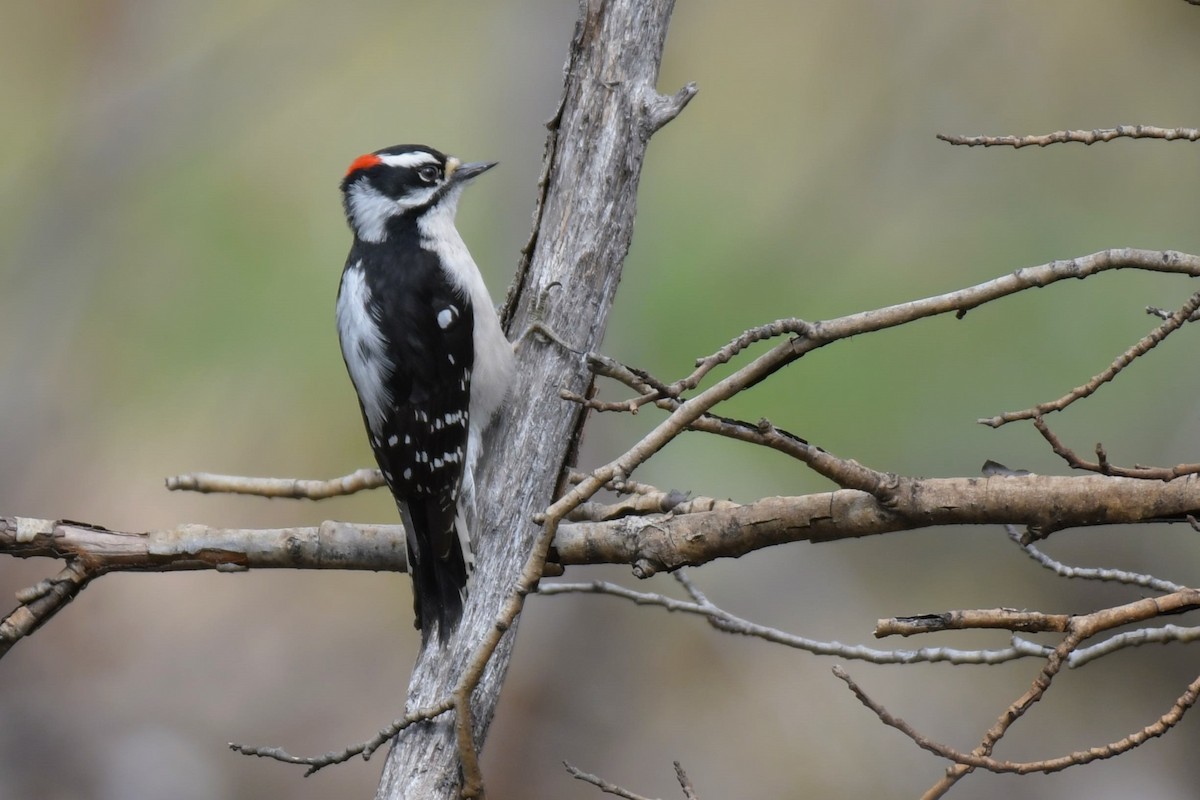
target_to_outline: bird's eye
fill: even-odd
[[[433,165],[426,165],[417,170],[417,175],[423,182],[432,184],[437,181],[440,176],[440,172],[439,168]]]

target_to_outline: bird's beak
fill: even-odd
[[[498,164],[498,162],[475,162],[463,164],[459,163],[451,162],[452,169],[448,169],[448,178],[451,183],[465,183],[470,181]]]

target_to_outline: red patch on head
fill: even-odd
[[[359,170],[365,170],[382,163],[382,161],[378,155],[372,154],[366,154],[360,156],[353,161],[346,173],[347,177]]]

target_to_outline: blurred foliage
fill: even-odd
[[[0,37],[0,363],[0,509],[138,529],[189,520],[244,526],[394,517],[388,497],[351,498],[320,505],[167,495],[161,477],[190,469],[316,477],[340,474],[371,460],[333,336],[332,301],[348,240],[335,187],[355,154],[406,140],[503,163],[465,199],[459,223],[499,299],[527,232],[546,119],[553,113],[576,8],[566,3],[84,2],[5,3]],[[650,146],[637,229],[605,349],[668,380],[746,328],[777,317],[826,318],[951,290],[1030,265],[1119,245],[1200,251],[1196,144],[1122,141],[1088,148],[965,150],[934,140],[934,133],[1034,133],[1128,123],[1197,126],[1200,11],[1181,2],[823,2],[680,3],[662,72],[664,92],[695,79],[702,93]],[[406,582],[380,575],[256,575],[111,577],[0,664],[0,797],[87,798],[368,796],[379,766],[349,765],[302,781],[298,772],[225,754],[230,738],[315,753],[362,739],[398,711],[412,649]],[[597,599],[534,601],[486,756],[497,796],[593,797],[557,769],[562,758],[648,794],[674,795],[670,761],[681,758],[702,796],[787,797],[915,794],[943,768],[877,724],[831,681],[825,661],[713,634],[698,623]],[[982,429],[976,418],[1054,398],[1087,379],[1153,326],[1144,305],[1177,306],[1193,288],[1176,277],[1113,274],[1009,299],[967,314],[837,344],[807,357],[720,411],[774,422],[841,455],[904,474],[972,475],[987,457],[1042,472],[1063,471],[1029,428]],[[880,615],[997,604],[1079,610],[1112,595],[1037,574],[996,530],[961,530],[778,551],[704,569],[696,576],[718,602],[800,633],[858,640]],[[1122,463],[1197,460],[1197,373],[1186,330],[1054,425],[1078,449],[1102,439]],[[1189,673],[1159,649],[1059,678],[1071,688],[1012,733],[1016,752],[1051,755],[1117,738],[1159,715]],[[993,671],[857,668],[868,689],[931,734],[965,746],[979,735],[1036,669],[1024,663]],[[972,776],[970,797],[1194,796],[1196,727],[1189,725],[1117,762],[1043,778]],[[652,483],[741,499],[829,488],[783,457],[688,434],[637,474]],[[1083,563],[1153,569],[1186,581],[1190,541],[1174,532],[1074,532],[1053,543]],[[582,464],[610,459],[658,419],[651,409],[633,418],[595,417]],[[7,592],[34,581],[47,565],[0,564]],[[590,572],[629,581],[626,569]]]

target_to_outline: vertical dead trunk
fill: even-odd
[[[658,96],[655,86],[673,0],[584,2],[568,56],[562,102],[550,129],[532,236],[509,297],[505,319],[510,337],[516,337],[534,322],[542,322],[582,352],[599,347],[633,232],[638,184],[647,143],[654,132],[677,114],[696,91],[690,85],[673,97]],[[444,650],[432,643],[417,660],[408,692],[409,711],[449,696],[476,642],[486,634],[524,566],[539,530],[530,519],[550,503],[581,423],[579,407],[558,397],[562,387],[584,394],[591,378],[584,357],[530,336],[518,347],[519,385],[486,442],[490,456],[479,473],[479,553],[474,588],[461,625]],[[459,796],[460,770],[451,714],[432,722],[414,726],[400,733],[388,756],[376,797],[384,800],[450,798]],[[473,698],[476,743],[481,747],[497,703],[515,639],[515,626],[502,640]]]

